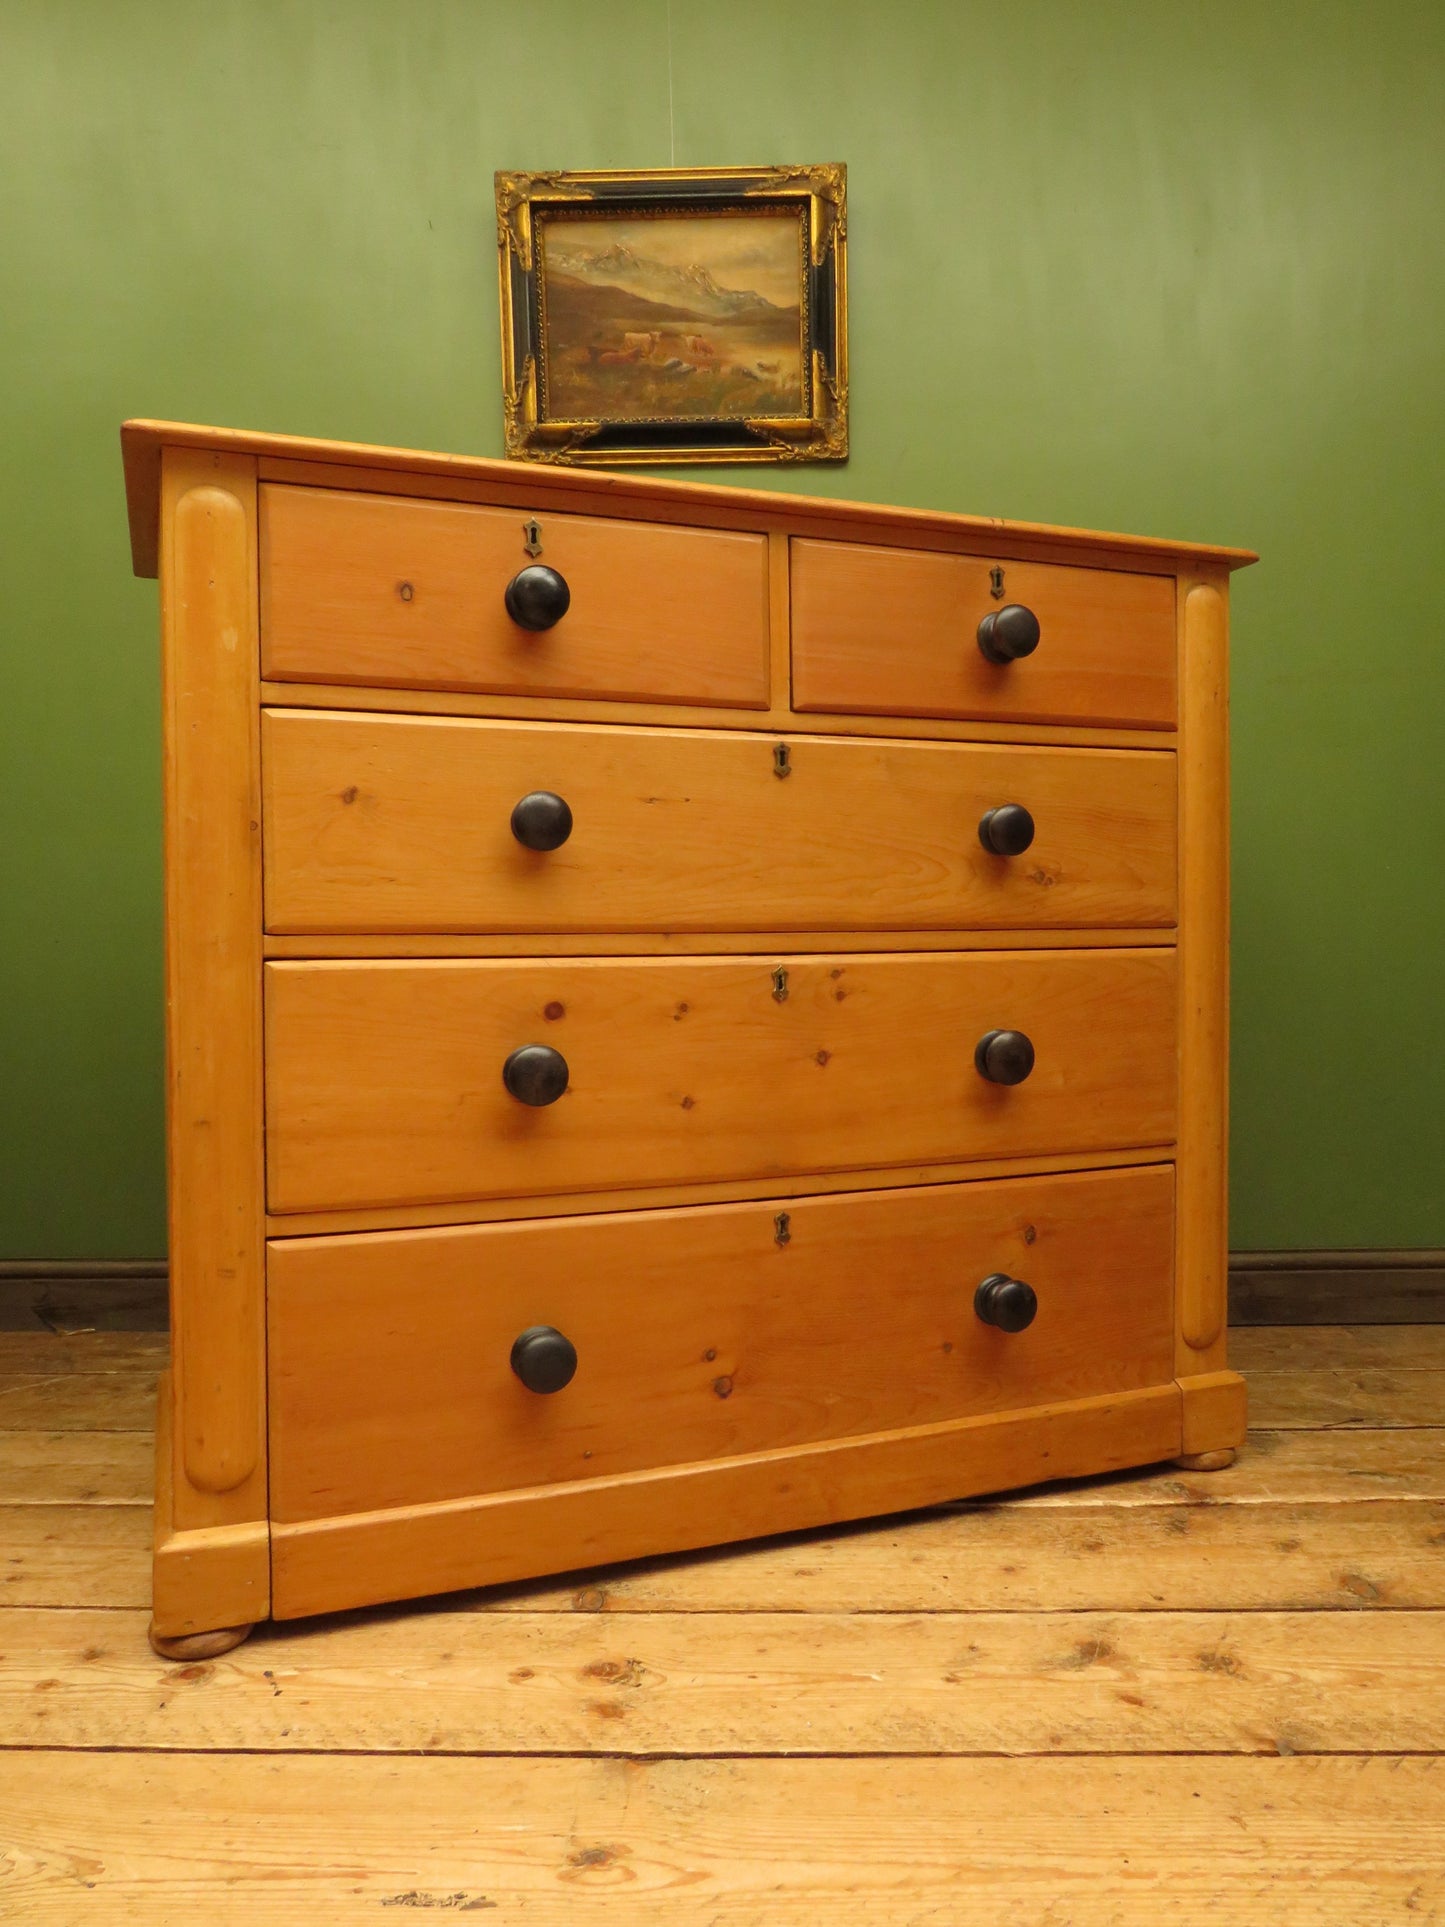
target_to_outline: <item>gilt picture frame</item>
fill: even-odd
[[[846,282],[846,167],[830,164],[695,170],[499,173],[495,176],[500,278],[505,452],[512,459],[576,465],[843,461],[848,453]]]

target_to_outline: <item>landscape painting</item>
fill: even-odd
[[[584,465],[846,461],[849,447],[847,324],[847,169],[842,162],[696,169],[500,171],[495,174],[504,445],[509,460]]]
[[[806,417],[811,407],[805,297],[808,235],[806,208],[767,205],[742,211],[661,210],[646,214],[601,209],[537,211],[541,353],[539,418],[544,421],[645,422],[735,421]]]

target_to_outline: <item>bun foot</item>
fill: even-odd
[[[172,1637],[159,1635],[152,1624],[149,1630],[149,1643],[158,1656],[177,1661],[195,1661],[212,1659],[232,1650],[245,1640],[254,1629],[254,1623]]]
[[[1237,1455],[1235,1448],[1223,1448],[1205,1452],[1177,1455],[1172,1464],[1187,1471],[1210,1472],[1225,1469],[1234,1463]]]

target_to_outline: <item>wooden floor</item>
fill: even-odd
[[[1142,1473],[536,1586],[266,1629],[221,1661],[173,1667],[146,1647],[152,1396],[163,1337],[0,1333],[0,1919],[32,1927],[378,1921],[434,1909],[529,1923],[697,1923],[699,1927],[1049,1927],[1445,1923],[1445,1326],[1244,1330],[1233,1341],[1258,1428],[1236,1467],[1222,1474]]]

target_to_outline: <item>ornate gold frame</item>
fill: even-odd
[[[514,459],[578,465],[847,460],[848,404],[846,305],[846,168],[841,162],[818,165],[690,170],[497,173],[496,182],[506,456]],[[534,245],[533,209],[577,207],[642,213],[755,206],[759,201],[794,206],[806,212],[808,247],[803,293],[810,411],[797,417],[676,422],[550,420],[543,415],[540,263]]]

